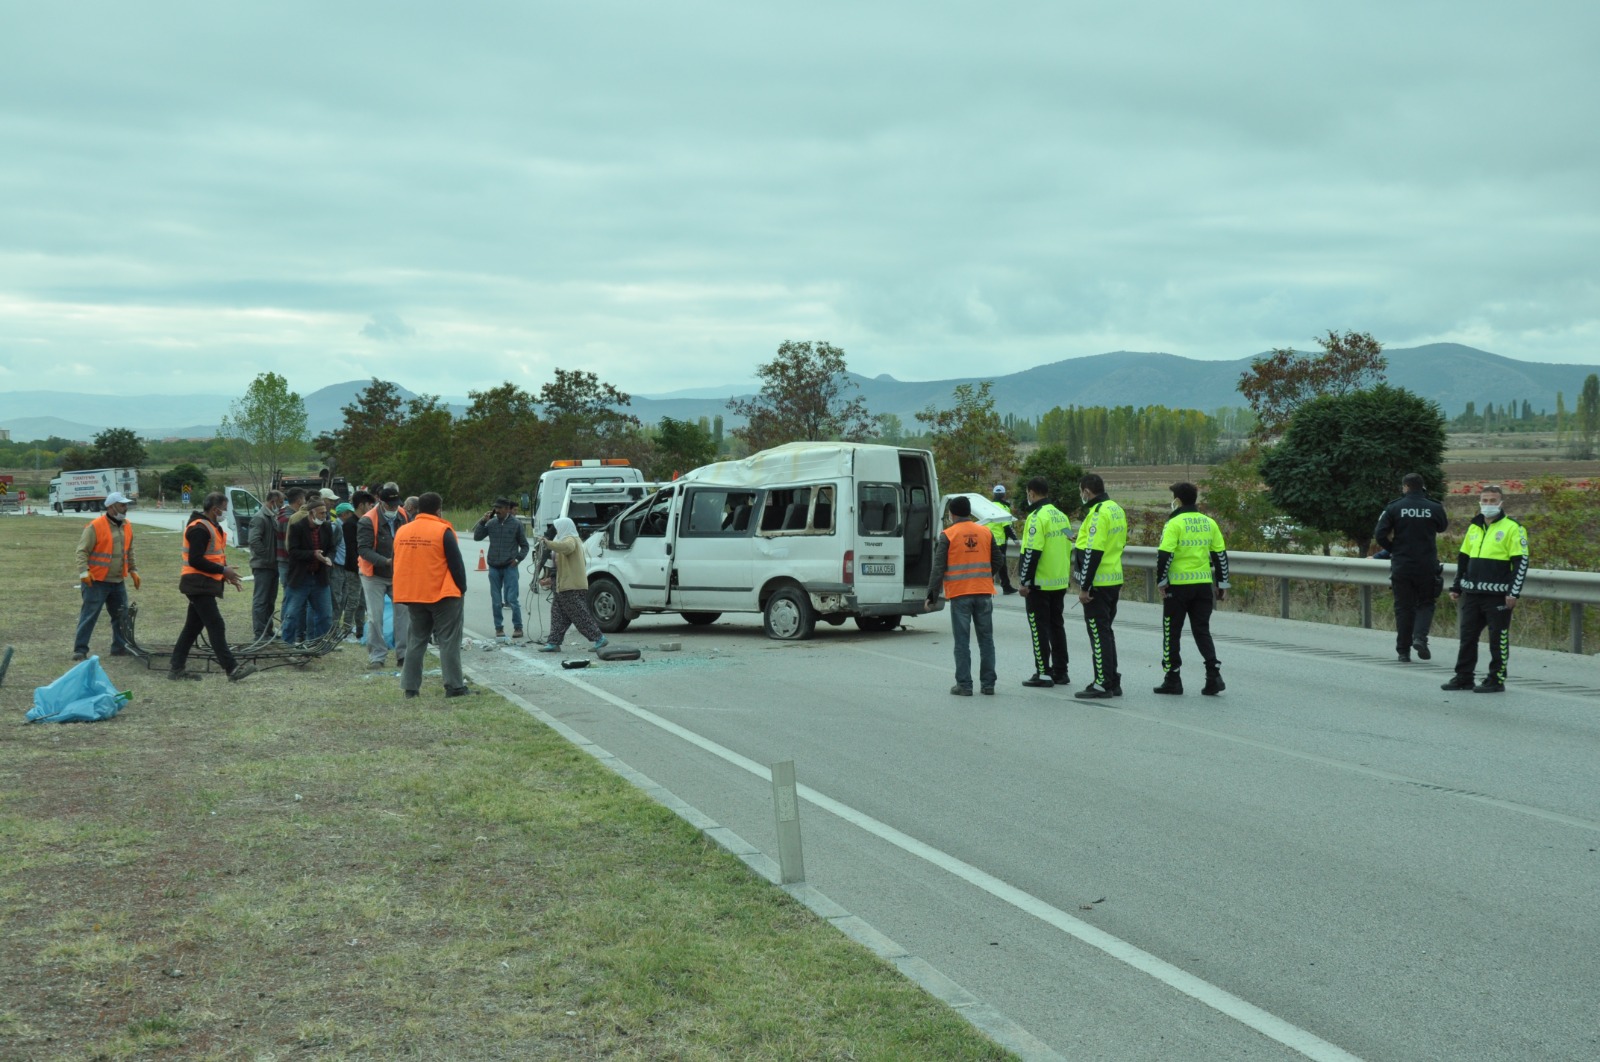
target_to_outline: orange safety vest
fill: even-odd
[[[373,542],[375,551],[381,534],[383,506],[381,502],[373,505],[361,519],[370,519],[373,529]],[[373,564],[365,558],[358,556],[358,573],[365,576],[375,576],[376,572]],[[401,507],[396,510],[398,517],[396,532],[410,521],[405,508]]]
[[[204,558],[220,566],[226,566],[226,532],[207,519],[197,519],[190,522],[185,528],[182,547],[183,565],[180,571],[180,576],[197,575],[220,581],[226,577],[222,572],[204,572],[190,566],[188,562],[189,549],[187,539],[187,531],[197,524],[205,526],[211,534],[211,541]]]
[[[397,529],[394,540],[393,573],[393,600],[397,603],[431,604],[449,597],[460,597],[461,592],[450,572],[443,550],[444,536],[453,530],[449,524],[433,514],[419,513],[416,518]]]
[[[109,573],[114,547],[110,522],[107,516],[103,514],[90,523],[95,532],[95,541],[92,549],[87,553],[89,573],[93,581],[104,581]],[[128,558],[131,547],[131,525],[124,520],[121,528],[123,539],[122,566],[121,578],[126,579],[128,574]]]
[[[988,528],[970,521],[962,521],[942,531],[949,544],[946,568],[943,581],[944,597],[951,598],[960,596],[993,595],[994,587],[991,550],[994,537]]]

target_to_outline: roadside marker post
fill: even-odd
[[[770,765],[775,813],[781,885],[804,882],[805,878],[800,827],[798,816],[798,802],[794,761],[784,761]]]

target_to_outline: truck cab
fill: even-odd
[[[552,461],[549,469],[540,475],[529,515],[532,538],[542,535],[546,526],[564,514],[569,488],[582,484],[592,484],[615,488],[627,484],[641,484],[644,479],[642,472],[625,459],[564,459]]]

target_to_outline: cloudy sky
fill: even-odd
[[[585,368],[638,395],[748,382],[784,339],[825,339],[845,349],[852,370],[918,380],[1003,372],[1119,348],[1232,359],[1342,329],[1370,330],[1391,347],[1453,340],[1525,360],[1600,363],[1599,4],[1583,2],[1151,2],[747,4],[669,3],[8,3],[0,36],[0,389],[233,393],[270,368],[301,392],[377,374],[416,390],[457,396],[510,379],[534,389],[558,366]]]

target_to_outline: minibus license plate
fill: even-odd
[[[894,562],[878,562],[876,563],[862,563],[861,568],[863,575],[886,575],[891,576],[895,574],[895,566]]]

